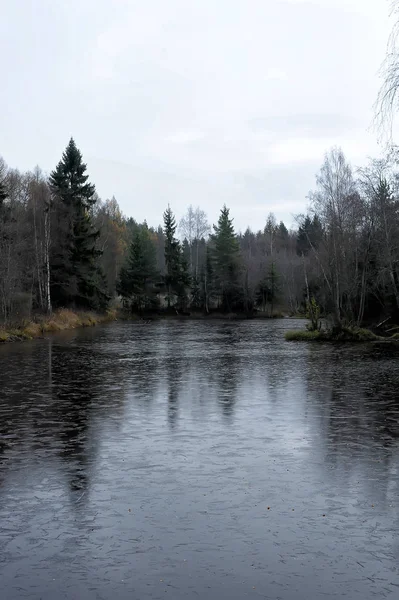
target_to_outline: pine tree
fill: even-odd
[[[157,303],[157,291],[155,286],[157,278],[156,255],[156,249],[147,226],[143,224],[135,233],[129,249],[129,254],[126,263],[121,269],[119,280],[117,284],[117,291],[124,299],[128,301],[132,310],[137,309],[140,313],[143,309],[154,308]]]
[[[190,279],[187,262],[183,255],[180,243],[175,236],[176,230],[176,221],[172,211],[169,206],[163,215],[164,221],[165,249],[165,268],[166,272],[164,278],[165,283],[167,290],[167,295],[168,309],[171,305],[172,294],[178,296],[178,306],[183,307],[186,302],[186,288],[190,283]]]
[[[233,220],[229,216],[229,209],[224,205],[222,209],[216,227],[214,224],[214,234],[212,235],[213,251],[213,257],[215,273],[215,281],[222,303],[222,310],[229,311],[233,309],[242,298],[242,291],[238,283],[240,271],[240,264],[239,245],[234,231]]]
[[[96,247],[96,243],[99,233],[93,226],[92,209],[95,202],[95,186],[89,183],[86,167],[82,160],[82,156],[72,137],[61,160],[50,176],[49,182],[56,200],[56,230],[55,243],[52,250],[51,262],[52,294],[55,304],[62,305],[70,304],[90,308],[104,308],[108,300],[105,290],[105,279],[99,267],[98,259],[101,254]]]

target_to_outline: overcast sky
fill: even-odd
[[[213,222],[224,202],[230,207],[237,229],[263,228],[269,210],[291,226],[294,214],[303,211],[325,152],[331,145],[340,145],[354,165],[363,162],[368,155],[378,153],[375,133],[369,131],[379,82],[377,73],[384,56],[390,25],[388,0],[106,0],[1,0],[0,34],[1,68],[0,101],[0,153],[10,166],[31,170],[37,163],[47,172],[54,168],[72,134],[83,154],[91,177],[102,199],[115,195],[124,213],[157,226],[168,202],[179,218],[190,203],[204,208]]]

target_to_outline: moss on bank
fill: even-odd
[[[382,337],[375,334],[371,331],[367,329],[354,327],[354,328],[345,327],[338,331],[327,330],[315,331],[303,330],[291,331],[287,331],[284,338],[288,341],[317,341],[340,342],[376,342],[376,341],[388,343],[390,342],[398,344],[399,340],[398,334],[395,334],[391,337]]]
[[[102,323],[108,322],[116,319],[116,311],[111,310],[104,314],[82,311],[74,311],[67,309],[61,309],[48,316],[44,316],[38,317],[33,321],[21,323],[18,327],[9,328],[5,327],[0,327],[0,343],[26,340],[30,340],[41,337],[47,333],[64,331],[74,329],[81,327],[90,327]]]

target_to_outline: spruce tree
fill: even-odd
[[[255,293],[255,301],[257,306],[264,312],[266,308],[267,303],[270,303],[270,316],[273,317],[274,306],[279,294],[280,289],[278,273],[277,273],[274,262],[271,262],[267,275],[258,283]]]
[[[215,282],[222,301],[222,309],[226,311],[232,310],[242,299],[242,291],[238,283],[240,271],[240,261],[239,244],[234,231],[233,220],[229,216],[229,209],[224,205],[222,209],[216,227],[214,224],[214,233],[212,237],[213,247],[213,253],[215,276]]]
[[[187,294],[187,290],[191,284],[191,278],[189,270],[189,263],[182,250],[180,261],[180,274],[179,281],[177,287],[178,307],[184,311],[187,307],[188,299]]]
[[[172,211],[169,206],[163,215],[164,221],[165,249],[165,274],[164,279],[167,292],[168,309],[171,305],[172,295],[177,295],[179,307],[184,305],[186,300],[186,288],[190,283],[190,279],[187,261],[183,258],[182,249],[180,243],[175,236],[177,224]]]
[[[72,137],[56,168],[51,174],[49,182],[55,198],[56,206],[56,235],[52,250],[51,260],[52,296],[56,305],[72,305],[89,308],[104,308],[108,300],[105,290],[105,279],[99,267],[98,259],[101,254],[95,245],[99,234],[93,225],[92,210],[95,200],[95,186],[87,181],[86,166],[82,160],[82,156]]]
[[[265,312],[267,303],[270,297],[270,291],[269,282],[267,278],[263,278],[258,284],[256,288],[255,295],[255,300],[256,306],[262,310],[262,312]]]
[[[282,240],[286,241],[288,238],[289,234],[288,230],[283,221],[280,221],[279,226],[278,224],[277,235],[279,236],[280,240]]]
[[[201,274],[201,280],[195,274],[192,278],[191,285],[191,301],[190,303],[192,308],[199,309],[203,306],[203,298],[201,292],[201,283],[203,287],[203,274]]]
[[[297,254],[306,256],[312,249],[318,249],[318,248],[323,237],[323,230],[321,222],[317,214],[315,214],[312,219],[308,214],[306,216],[298,228],[297,239]]]
[[[135,231],[129,250],[129,254],[126,263],[121,269],[119,280],[117,284],[117,291],[129,304],[132,310],[136,309],[140,312],[145,309],[154,308],[157,303],[157,296],[156,283],[157,277],[156,254],[156,249],[149,232],[147,225],[145,224]]]

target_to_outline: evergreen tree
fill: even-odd
[[[273,317],[274,305],[278,295],[279,287],[278,277],[274,262],[271,262],[270,268],[268,276],[268,280],[270,293],[270,303],[271,305],[270,316]]]
[[[288,238],[289,234],[288,230],[283,221],[280,221],[280,224],[278,225],[277,234],[281,240],[286,241]]]
[[[56,234],[50,262],[52,285],[52,296],[55,304],[62,305],[70,304],[90,308],[105,308],[108,298],[105,292],[105,280],[98,263],[98,259],[101,254],[96,246],[96,241],[99,235],[93,224],[92,209],[96,200],[95,193],[95,186],[89,183],[86,167],[82,160],[82,156],[72,137],[61,160],[50,176],[49,182],[55,197],[56,205]]]
[[[214,274],[211,253],[208,245],[205,250],[206,253],[205,258],[205,264],[201,267],[200,284],[200,307],[204,309],[206,313],[209,313],[210,306],[210,302],[212,299],[213,294],[214,278]]]
[[[201,292],[201,282],[203,286],[203,276],[201,273],[201,279],[194,275],[192,278],[191,291],[191,300],[190,304],[192,308],[199,309],[203,306],[203,300]]]
[[[229,216],[229,209],[224,205],[222,209],[218,220],[218,224],[214,226],[214,234],[212,235],[214,267],[215,271],[215,281],[220,298],[222,310],[229,311],[236,307],[238,303],[242,298],[242,291],[238,283],[240,271],[240,263],[239,244],[234,231],[233,220]]]
[[[311,247],[309,243],[309,238],[308,238],[311,228],[311,219],[309,215],[306,216],[300,225],[298,229],[297,236],[297,253],[300,255],[307,255]]]
[[[175,236],[176,230],[176,221],[172,211],[169,206],[163,215],[164,221],[165,249],[165,274],[164,279],[167,291],[167,295],[168,309],[171,305],[172,294],[178,296],[178,303],[181,308],[186,302],[186,288],[190,283],[190,279],[187,262],[183,255],[180,243]]]
[[[270,316],[273,316],[275,300],[277,300],[279,292],[279,279],[274,262],[271,262],[268,273],[258,284],[256,288],[255,299],[256,304],[264,313],[268,302],[270,305]]]
[[[157,301],[156,297],[157,291],[155,286],[157,277],[156,256],[156,249],[149,232],[148,228],[145,224],[135,231],[129,250],[129,254],[126,263],[121,269],[119,280],[117,284],[117,291],[129,304],[132,310],[137,310],[140,312],[144,309],[156,307]]]
[[[297,238],[297,253],[300,255],[307,255],[311,249],[318,249],[323,236],[323,230],[321,222],[317,214],[314,214],[313,219],[307,214],[298,229]]]
[[[270,290],[269,283],[267,278],[263,278],[258,284],[256,288],[255,299],[256,306],[262,310],[262,312],[265,312],[267,304],[269,300],[270,296]]]
[[[180,266],[180,274],[179,281],[177,287],[178,307],[182,310],[186,310],[188,301],[187,290],[191,284],[191,277],[189,271],[189,263],[182,251],[181,255]]]

